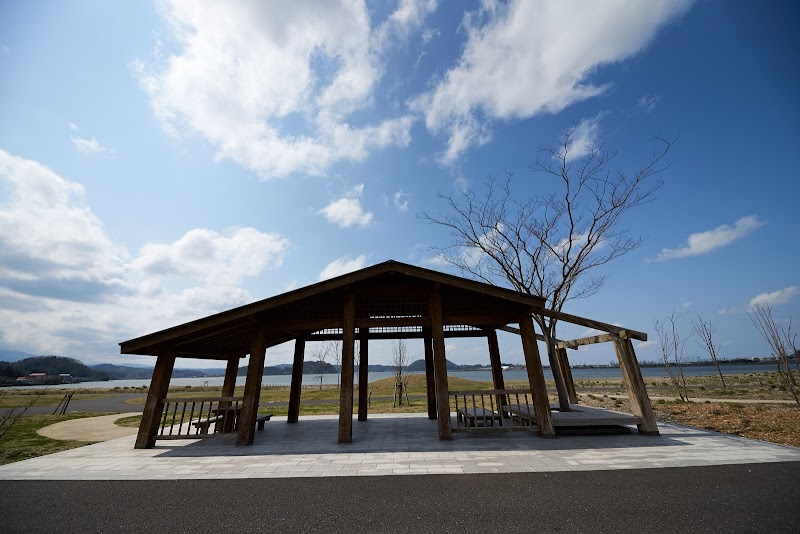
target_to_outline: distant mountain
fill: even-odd
[[[303,367],[303,375],[326,374],[334,374],[338,373],[337,367],[327,362],[321,362],[314,360],[305,360]],[[292,375],[292,364],[282,364],[277,366],[265,366],[262,375]],[[247,366],[239,367],[238,375],[242,376],[247,374]]]
[[[152,375],[152,369],[142,368],[134,368],[110,364],[100,364],[91,366],[91,368],[107,374],[108,378],[112,380],[129,379],[149,379]]]
[[[406,367],[406,371],[417,372],[425,372],[425,359],[420,359],[413,362]],[[463,370],[462,366],[454,363],[449,360],[446,360],[447,371],[458,371]],[[388,369],[392,371],[392,368]]]
[[[0,361],[10,362],[14,362],[25,359],[30,358],[37,357],[35,355],[20,351],[4,349],[0,349]]]
[[[108,375],[109,379],[116,380],[150,379],[152,377],[153,367],[140,367],[124,366],[112,364],[99,364],[90,367]],[[212,376],[224,376],[224,369],[173,369],[172,378],[188,378]]]
[[[51,378],[46,378],[46,383],[54,382],[61,383],[58,375],[68,374],[74,379],[80,378],[87,380],[108,380],[108,375],[104,372],[92,369],[76,359],[57,356],[34,356],[15,362],[0,362],[0,375],[5,381],[14,380],[18,377],[28,375],[32,373],[44,373]]]
[[[370,364],[368,367],[368,371],[373,372],[389,372],[393,371],[393,367],[388,365],[374,364]],[[356,371],[359,369],[359,365],[355,366]]]

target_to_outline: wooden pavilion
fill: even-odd
[[[338,442],[349,443],[352,438],[355,339],[359,339],[359,375],[358,420],[367,419],[367,375],[369,341],[380,339],[420,339],[424,341],[429,418],[437,420],[440,440],[451,439],[451,412],[447,378],[445,339],[455,337],[486,337],[495,390],[504,390],[497,329],[517,333],[521,339],[532,398],[533,422],[543,438],[556,436],[538,346],[531,314],[541,314],[608,333],[604,335],[558,343],[557,357],[572,402],[576,402],[566,350],[590,343],[613,341],[640,433],[655,434],[659,433],[630,339],[646,340],[646,334],[580,317],[546,310],[544,299],[522,293],[394,261],[387,262],[121,343],[121,354],[153,355],[157,358],[135,447],[152,448],[157,438],[198,437],[199,425],[219,417],[235,403],[237,411],[237,424],[227,428],[237,432],[236,445],[251,445],[254,439],[266,349],[291,341],[295,343],[288,415],[288,423],[298,422],[305,344],[309,341],[342,340],[342,358]],[[212,409],[205,399],[184,399],[180,420],[181,428],[188,409],[188,421],[195,421],[195,434],[173,433],[171,429],[178,424],[176,407],[169,421],[167,392],[176,357],[222,360],[228,362],[221,395]],[[243,397],[233,397],[240,358],[250,355]]]

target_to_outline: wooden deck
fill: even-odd
[[[601,408],[578,405],[571,405],[572,412],[557,412],[558,405],[552,405],[551,411],[554,427],[590,427],[594,426],[635,425],[640,424],[640,419],[634,415]],[[511,405],[506,408],[514,417],[533,426],[536,424],[532,406],[522,405]]]

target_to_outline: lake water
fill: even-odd
[[[95,388],[134,387],[149,386],[150,379],[139,379],[135,380],[118,380],[87,382],[69,385],[69,387],[78,389]],[[621,378],[620,368],[573,368],[573,379],[592,379]],[[771,372],[776,370],[775,364],[755,364],[751,365],[721,365],[723,375]],[[170,381],[170,386],[222,386],[223,377],[175,378]],[[338,374],[325,374],[323,375],[307,375],[303,377],[303,384],[309,386],[320,384],[320,378],[323,385],[337,385]],[[491,381],[491,371],[450,371],[449,375],[477,381]],[[684,370],[684,376],[717,376],[717,371],[714,366],[686,366]],[[288,386],[291,382],[291,375],[263,375],[262,386]],[[641,369],[643,377],[648,378],[668,377],[663,367],[646,367]],[[527,372],[523,370],[508,370],[503,373],[505,380],[527,380]],[[392,372],[369,372],[369,382],[394,376]],[[236,385],[244,386],[245,376],[238,376]],[[552,372],[545,368],[545,377],[552,380]],[[56,385],[49,388],[63,387],[63,385]],[[25,387],[42,387],[40,386],[21,386]]]

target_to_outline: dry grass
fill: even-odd
[[[656,405],[655,409],[658,419],[688,426],[793,446],[800,447],[800,408],[795,406],[763,404],[756,405],[709,403],[698,404],[675,403],[667,405]]]
[[[744,404],[732,403],[694,402],[689,403],[657,401],[652,404],[656,417],[660,421],[678,424],[700,429],[742,436],[785,445],[800,447],[800,407],[784,404]],[[630,413],[630,404],[627,399],[609,395],[590,395],[581,395],[580,404],[596,406]]]

